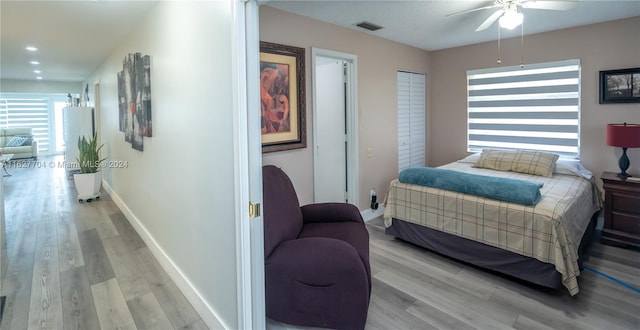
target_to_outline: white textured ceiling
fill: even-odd
[[[275,0],[266,2],[267,6],[360,31],[430,51],[489,41],[496,40],[498,33],[497,22],[485,31],[475,32],[473,31],[496,10],[490,9],[447,17],[446,15],[493,4],[493,0],[485,1],[470,0],[464,1],[347,1],[286,1]],[[587,1],[576,1],[574,8],[562,11],[525,8],[522,11],[525,17],[523,26],[525,35],[614,20],[636,16],[640,16],[640,0],[612,1]],[[367,21],[385,28],[372,32],[354,26],[363,21]],[[502,38],[520,36],[520,27],[512,31],[501,29]]]
[[[0,0],[0,79],[11,79],[35,80],[34,67],[28,63],[32,59],[39,59],[43,80],[77,82],[83,80],[125,40],[132,29],[143,20],[157,1],[12,1]],[[494,1],[341,1],[277,1],[259,2],[272,7],[353,29],[427,50],[436,50],[498,39],[496,25],[482,32],[472,32],[494,11],[486,10],[468,14],[445,17],[445,15],[490,4]],[[640,15],[640,0],[612,1],[588,1],[579,1],[573,10],[559,11],[525,9],[524,33],[529,34],[625,18]],[[369,21],[385,28],[371,33],[354,25],[363,21]],[[32,55],[23,48],[28,45],[35,45],[40,50]],[[519,31],[507,32],[503,29],[502,38],[519,35]]]

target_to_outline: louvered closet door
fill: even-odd
[[[398,165],[399,171],[411,166],[419,165],[424,166],[426,162],[425,147],[426,126],[425,115],[425,75],[400,71],[397,72],[398,116]]]

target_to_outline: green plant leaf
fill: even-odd
[[[103,146],[103,145],[97,146],[97,133],[94,133],[93,137],[87,140],[85,136],[78,137],[78,151],[79,151],[77,160],[81,171],[81,173],[93,173],[97,172],[100,167],[100,164],[107,158],[100,158],[100,152]]]

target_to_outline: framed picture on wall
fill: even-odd
[[[305,79],[305,49],[301,48],[265,42],[260,42],[260,83],[261,117],[262,151],[264,153],[302,148],[306,147]]]
[[[599,103],[601,104],[612,103],[640,103],[640,68],[631,68],[627,69],[620,69],[616,70],[600,71],[600,84]]]

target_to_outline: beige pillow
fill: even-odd
[[[504,150],[486,149],[482,151],[479,159],[474,165],[474,167],[481,168],[485,168],[504,171],[510,171],[547,177],[552,176],[554,167],[559,155],[551,153],[537,151],[517,150]]]

